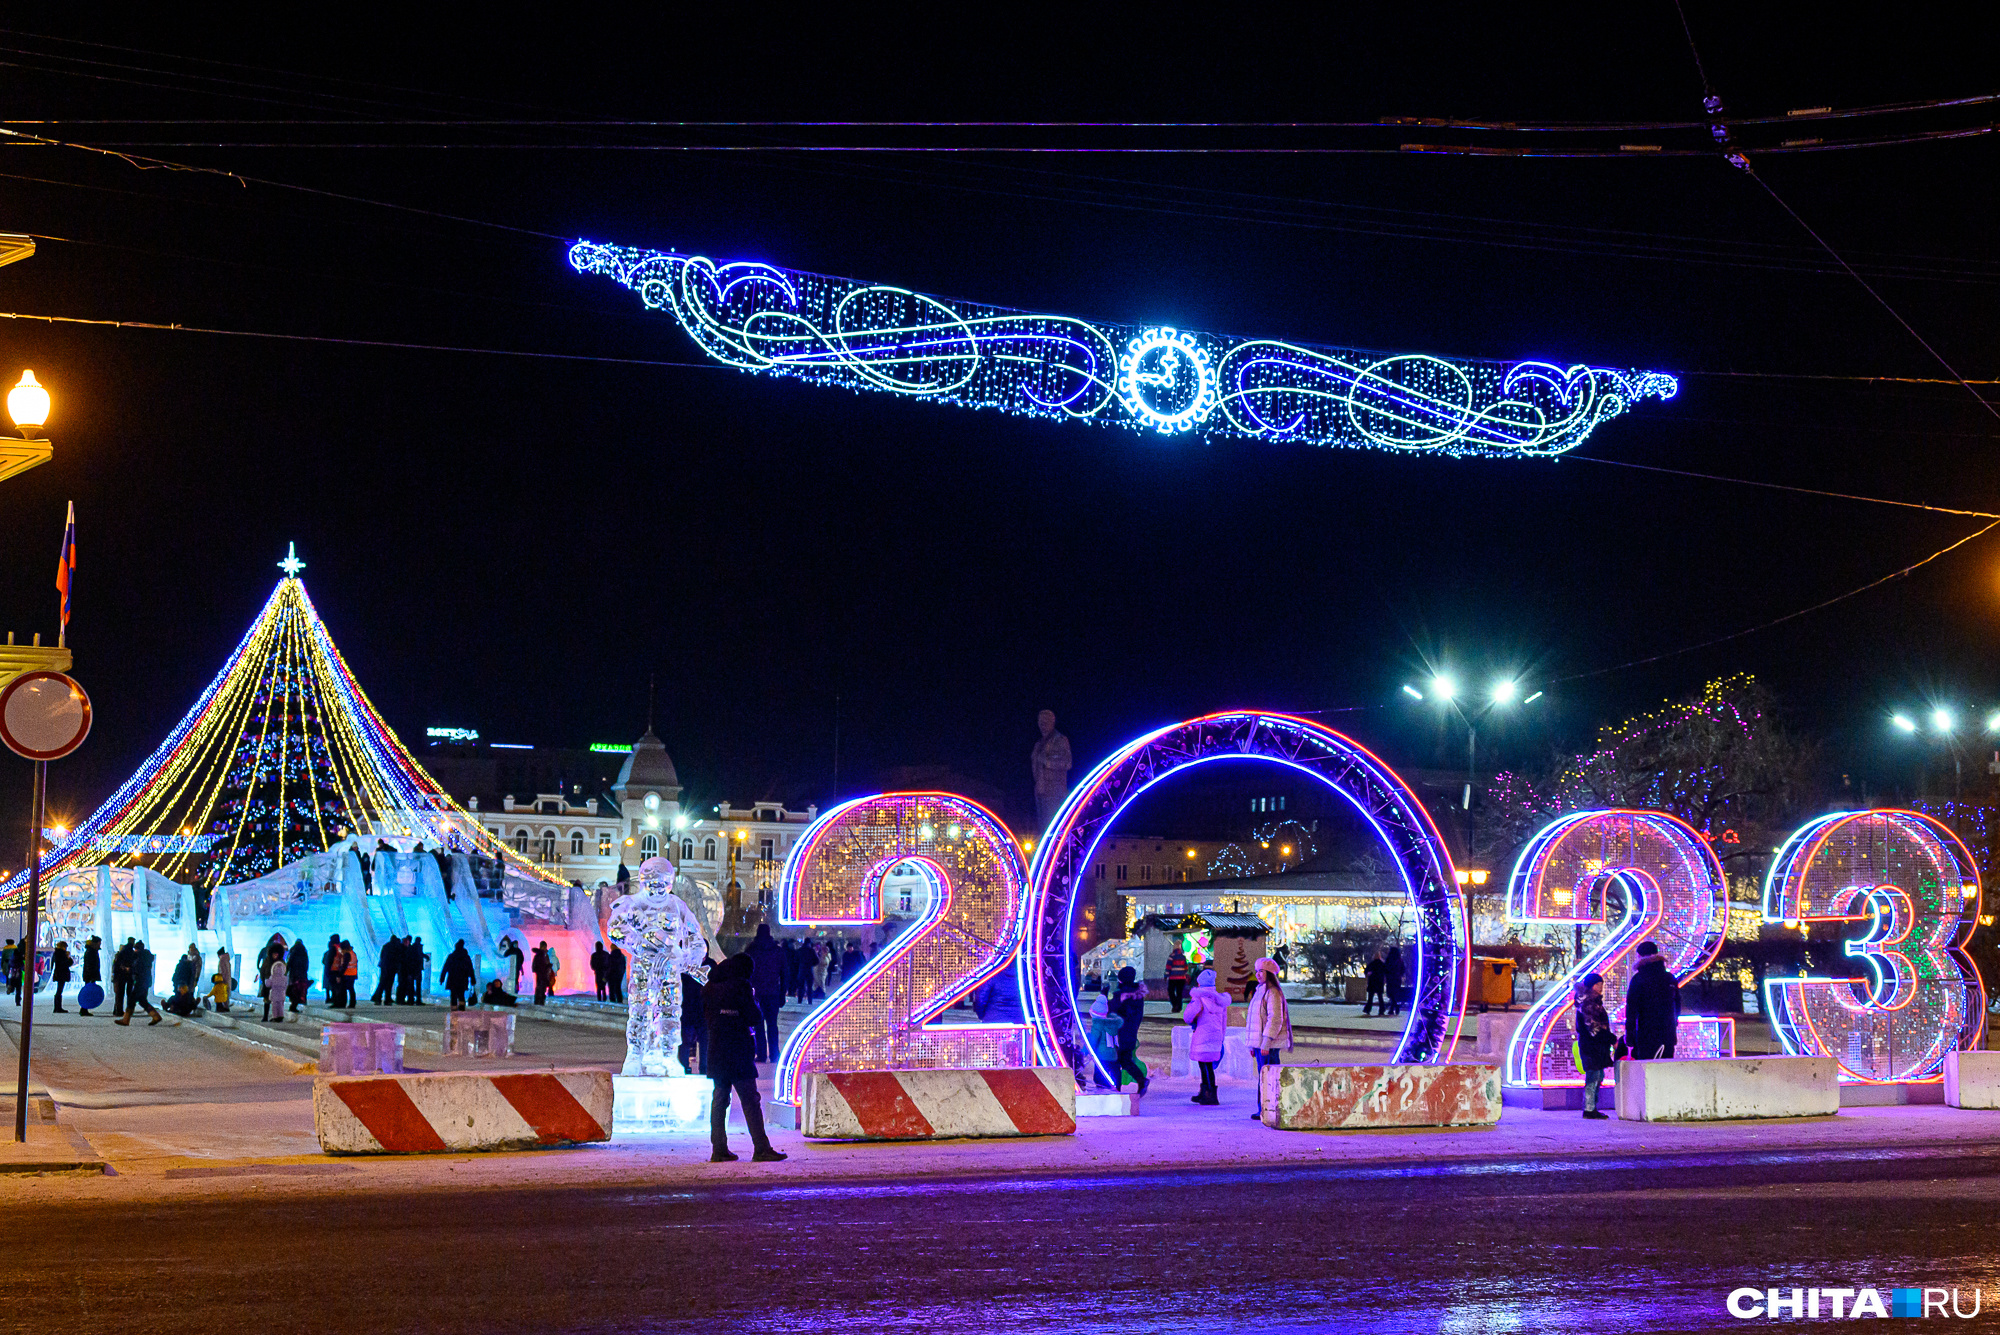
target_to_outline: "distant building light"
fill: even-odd
[[[479,740],[479,732],[475,729],[448,727],[428,727],[425,735],[434,740],[442,740],[457,744]]]
[[[588,750],[598,753],[623,754],[630,754],[633,748],[629,745],[625,745],[602,743],[591,743]]]
[[[532,744],[520,744],[490,743],[489,746],[494,749],[535,749]]]

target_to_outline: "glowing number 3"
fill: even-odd
[[[1623,1031],[1625,994],[1635,947],[1644,939],[1656,940],[1669,970],[1683,984],[1707,968],[1721,948],[1727,923],[1726,881],[1712,849],[1692,827],[1665,812],[1604,809],[1567,815],[1544,828],[1525,847],[1508,883],[1508,918],[1514,922],[1602,923],[1620,900],[1624,913],[1607,938],[1529,1010],[1508,1046],[1507,1079],[1510,1084],[1545,1087],[1582,1083],[1570,1050],[1574,1033],[1574,986],[1591,971],[1605,975],[1604,1000],[1614,1031]],[[1677,1037],[1676,1056],[1729,1056],[1734,1054],[1733,1023],[1701,1016],[1683,1016]]]
[[[930,903],[922,918],[839,986],[789,1037],[778,1060],[776,1098],[797,1104],[801,1076],[822,1071],[1027,1067],[1033,1064],[1027,1024],[926,1024],[1012,961],[1021,939],[1027,875],[1019,850],[997,818],[973,802],[945,793],[882,794],[836,807],[808,828],[786,864],[778,895],[779,920],[793,926],[857,926],[883,922],[883,876],[898,865],[919,870],[929,883]]]
[[[1836,1057],[1846,1080],[1869,1083],[1939,1080],[1948,1052],[1979,1048],[1985,1021],[1985,994],[1976,969],[1963,949],[1978,920],[1980,893],[1977,871],[1967,849],[1948,829],[1929,816],[1895,809],[1823,816],[1793,834],[1774,860],[1765,885],[1765,921],[1868,923],[1864,937],[1845,944],[1845,953],[1866,962],[1870,978],[1767,980],[1764,988],[1771,1022],[1787,1053]]]

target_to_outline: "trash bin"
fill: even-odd
[[[1506,958],[1473,956],[1471,960],[1472,975],[1468,1000],[1482,1010],[1490,1006],[1510,1007],[1513,1001],[1515,961]]]

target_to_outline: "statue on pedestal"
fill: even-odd
[[[676,869],[666,858],[656,857],[645,860],[631,891],[612,904],[606,935],[623,945],[630,959],[628,982],[628,1051],[622,1074],[630,1076],[679,1076],[685,1074],[676,1054],[681,1042],[682,973],[706,980],[708,948],[702,925],[688,905],[671,891]]]
[[[1069,791],[1068,774],[1072,766],[1070,739],[1055,729],[1055,714],[1046,708],[1037,715],[1041,738],[1031,750],[1031,770],[1033,775],[1038,829],[1045,832]]]

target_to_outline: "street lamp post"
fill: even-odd
[[[1430,679],[1428,692],[1407,684],[1402,687],[1404,693],[1419,701],[1435,701],[1448,707],[1459,716],[1468,729],[1467,748],[1467,774],[1460,808],[1469,815],[1472,791],[1476,781],[1476,751],[1479,725],[1493,710],[1514,704],[1521,686],[1517,679],[1505,677],[1496,680],[1489,690],[1484,704],[1471,711],[1466,709],[1454,677],[1446,672],[1438,672]],[[1518,702],[1522,707],[1541,698],[1545,692],[1538,690]]]

